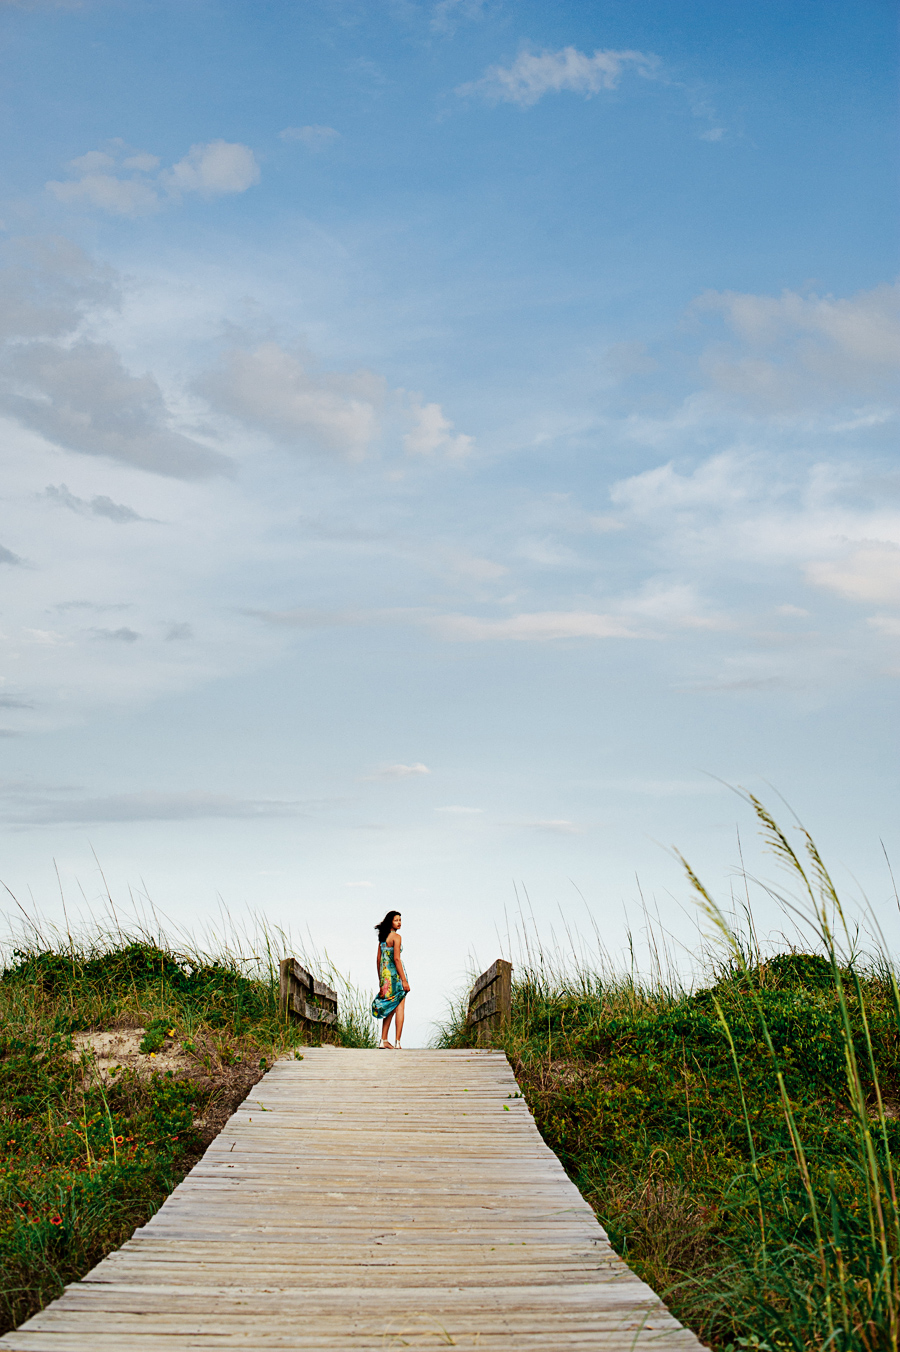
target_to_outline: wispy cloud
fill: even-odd
[[[701,371],[712,388],[760,413],[781,413],[833,406],[849,400],[897,397],[900,365],[900,284],[885,284],[844,297],[785,291],[779,296],[726,292],[706,292],[693,303],[694,316],[720,316],[733,339],[709,343],[701,357]]]
[[[272,625],[303,630],[313,630],[359,624],[369,622],[375,617],[374,613],[354,611],[334,611],[318,610],[298,607],[281,610],[244,609],[243,613]]]
[[[463,459],[472,452],[472,437],[453,431],[454,425],[437,402],[425,403],[401,390],[389,392],[385,379],[367,368],[349,372],[323,370],[308,351],[290,351],[270,340],[253,348],[235,347],[225,353],[217,366],[197,377],[194,388],[216,409],[290,447],[333,455],[355,463],[364,459],[382,434],[383,413],[390,393],[390,409],[408,428],[402,439],[406,454],[420,457],[443,456],[449,459]]]
[[[106,641],[120,642],[131,644],[139,640],[141,636],[138,632],[126,626],[115,629],[93,629],[92,634],[95,639]]]
[[[865,603],[888,605],[900,605],[900,543],[865,541],[847,549],[838,559],[808,562],[804,567],[805,576],[815,586],[829,590],[845,598]]]
[[[341,133],[329,126],[321,125],[306,125],[298,127],[286,127],[279,134],[280,139],[289,142],[300,142],[309,150],[317,153],[323,151],[341,137]]]
[[[229,459],[173,428],[162,391],[153,375],[136,376],[127,371],[118,353],[109,345],[82,338],[69,344],[39,341],[9,347],[0,368],[0,401],[18,420],[56,444],[93,456],[102,456],[157,473],[187,479],[203,478],[230,470]]]
[[[145,152],[129,153],[121,141],[113,141],[107,151],[90,151],[69,162],[70,179],[47,181],[46,189],[63,204],[84,204],[117,216],[134,217],[151,214],[191,193],[206,198],[244,192],[259,181],[260,171],[254,152],[248,146],[219,139],[207,143],[195,144],[183,158],[169,168],[160,169],[159,157]]]
[[[567,819],[548,819],[518,823],[523,829],[550,834],[567,835],[583,834],[584,828]]]
[[[568,91],[588,97],[617,87],[625,71],[633,70],[645,76],[653,74],[659,65],[659,58],[653,54],[634,50],[597,49],[591,56],[569,46],[558,50],[538,52],[523,49],[510,66],[495,65],[489,68],[479,80],[458,86],[456,93],[462,97],[480,96],[490,102],[508,102],[527,107],[534,105],[546,94]]]
[[[435,617],[430,621],[430,627],[443,638],[459,641],[483,641],[500,640],[523,641],[544,641],[575,638],[635,638],[639,636],[630,624],[615,615],[574,611],[548,611],[513,615],[506,618],[488,619],[466,615],[447,615]]]
[[[68,508],[81,515],[94,515],[121,524],[133,522],[147,522],[152,519],[143,517],[127,505],[116,503],[106,495],[98,495],[89,500],[80,498],[71,492],[65,484],[57,486],[49,485],[41,496]]]
[[[384,398],[384,380],[367,370],[347,374],[314,370],[308,357],[290,353],[272,341],[250,351],[236,348],[227,353],[219,366],[199,377],[195,388],[216,408],[250,426],[262,430],[288,446],[335,454],[356,462],[364,457],[378,430],[378,410]]]
[[[452,35],[461,22],[482,20],[485,12],[485,0],[437,0],[432,9],[431,27],[437,34]]]
[[[306,815],[314,805],[297,801],[266,799],[244,799],[227,795],[200,791],[168,792],[146,792],[60,800],[12,801],[2,810],[6,820],[21,824],[73,824],[101,822],[184,821],[212,818],[251,820]]]
[[[438,453],[446,455],[449,459],[465,459],[473,449],[473,437],[463,434],[453,434],[453,423],[447,419],[438,403],[421,404],[413,402],[411,411],[414,422],[413,428],[403,437],[404,447],[408,454],[429,456]]]
[[[431,770],[422,763],[405,764],[401,763],[383,765],[373,773],[363,778],[368,781],[392,781],[406,778],[431,774]]]

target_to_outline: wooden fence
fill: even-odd
[[[490,1041],[502,1023],[509,1019],[511,1012],[511,987],[512,963],[498,958],[475,982],[470,993],[467,1021],[469,1027],[476,1031],[478,1043]]]
[[[289,957],[280,962],[279,1008],[284,1015],[301,1019],[306,1025],[333,1025],[337,1019],[337,993],[327,985],[317,980],[294,959]]]

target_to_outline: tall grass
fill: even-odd
[[[22,915],[0,975],[0,1332],[12,1328],[79,1277],[152,1215],[252,1086],[280,1055],[302,1055],[302,1042],[324,1036],[345,1046],[375,1046],[374,1028],[361,996],[326,963],[260,923],[222,929],[198,942],[185,933],[168,934],[159,926],[88,923],[62,932]],[[339,986],[339,1022],[332,1029],[310,1034],[278,1008],[278,960],[291,951],[321,978]],[[157,1051],[178,1050],[180,1070],[163,1074],[128,1069],[105,1079],[94,1072],[89,1053],[73,1054],[75,1032],[142,1028],[146,1068]]]
[[[692,988],[658,960],[649,976],[614,969],[605,957],[564,966],[549,960],[532,932],[515,973],[513,1019],[499,1035],[543,1133],[595,1208],[617,1248],[702,1338],[717,1347],[864,1352],[897,1348],[900,1335],[900,1210],[897,1197],[900,1078],[900,997],[893,967],[883,942],[864,955],[827,868],[809,834],[799,829],[797,847],[760,802],[747,798],[770,850],[791,877],[788,888],[768,887],[807,935],[804,943],[780,952],[763,951],[748,911],[739,929],[686,863],[687,876],[711,931],[702,988]],[[441,1045],[465,1045],[470,1036],[459,1004],[440,1031]]]

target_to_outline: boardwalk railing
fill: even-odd
[[[337,993],[327,985],[317,980],[293,958],[288,957],[280,962],[279,1006],[282,1014],[302,1020],[307,1025],[333,1025],[337,1019]]]
[[[512,963],[498,958],[475,982],[470,993],[467,1021],[470,1028],[476,1031],[478,1043],[490,1041],[503,1022],[509,1019],[511,1012],[511,985]]]

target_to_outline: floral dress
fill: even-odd
[[[405,992],[395,965],[394,956],[391,946],[383,941],[380,945],[380,967],[381,985],[378,993],[372,1003],[372,1014],[377,1018],[384,1019],[396,1009],[405,997]],[[389,985],[389,996],[383,997],[380,992]]]

